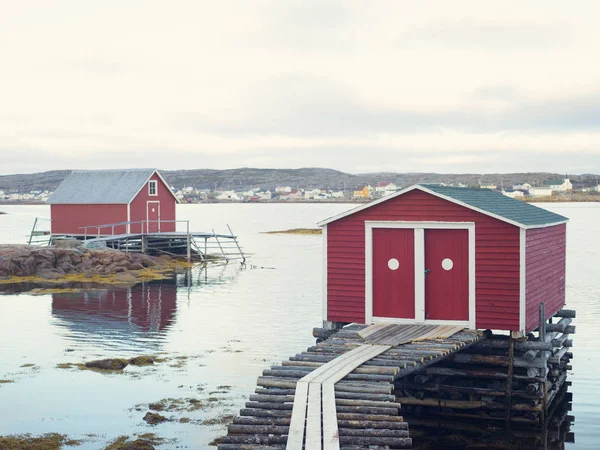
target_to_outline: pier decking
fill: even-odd
[[[223,450],[265,448],[312,449],[364,448],[371,446],[411,448],[412,442],[409,436],[408,425],[398,413],[400,406],[393,394],[395,380],[441,360],[483,338],[482,333],[451,326],[404,325],[351,325],[337,332],[330,338],[264,372],[258,379],[256,392],[228,429],[229,434],[221,439],[218,449]]]

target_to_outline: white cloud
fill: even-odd
[[[153,166],[164,168],[261,166],[268,167],[329,166],[352,172],[379,170],[475,171],[492,164],[496,171],[523,170],[598,171],[600,144],[600,95],[598,91],[600,32],[596,25],[600,6],[593,1],[579,2],[577,9],[559,1],[473,1],[375,2],[320,0],[184,1],[103,1],[58,0],[48,1],[7,2],[0,17],[0,173],[27,172],[58,168]]]

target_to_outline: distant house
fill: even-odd
[[[528,191],[530,188],[531,190],[532,185],[528,183],[518,183],[513,185],[513,190],[517,190]]]
[[[272,194],[269,190],[265,192],[257,192],[256,195],[260,200],[269,200],[272,198]]]
[[[513,198],[520,199],[525,197],[524,192],[520,190],[508,189],[503,191],[502,190],[502,194],[508,197]]]
[[[497,185],[493,184],[480,184],[479,188],[484,189],[497,190]]]
[[[288,194],[292,192],[292,188],[289,186],[277,186],[275,190],[276,193],[281,194]]]
[[[344,198],[345,195],[343,191],[336,191],[330,190],[329,193],[330,197],[333,198]]]
[[[224,200],[224,201],[228,200],[233,201],[237,201],[241,200],[241,199],[236,192],[232,190],[228,190],[228,191],[217,192],[215,198],[218,200]]]
[[[373,197],[373,189],[370,185],[366,185],[363,189],[358,191],[354,191],[353,198],[358,199],[368,199]]]
[[[393,183],[387,182],[381,182],[375,187],[375,192],[382,196],[388,195],[397,191],[398,190],[398,186]]]
[[[318,196],[322,193],[321,189],[316,188],[314,189],[307,189],[304,193],[305,200],[306,199],[313,199],[317,196]]]
[[[532,187],[529,191],[529,195],[533,197],[546,197],[551,196],[554,194],[555,190],[550,187]]]
[[[299,190],[292,190],[287,196],[288,199],[293,200],[301,199],[304,197],[304,193],[302,189],[297,189]]]
[[[104,170],[74,171],[66,177],[49,199],[51,207],[51,234],[63,234],[83,237],[86,233],[82,227],[120,223],[124,224],[113,227],[107,227],[99,230],[90,228],[87,233],[105,235],[125,233],[154,232],[166,232],[175,231],[176,205],[179,201],[159,172],[154,169],[131,169],[127,170]]]
[[[558,192],[564,192],[572,190],[573,188],[572,184],[568,178],[563,179],[565,180],[549,180],[544,182],[544,187],[548,187]]]

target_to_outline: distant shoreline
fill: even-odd
[[[182,202],[181,205],[214,204],[354,204],[358,205],[367,203],[371,201],[380,199],[375,199],[342,199],[310,200],[299,199],[291,200],[280,200],[276,199],[255,201],[213,200],[196,202]],[[573,194],[573,197],[560,196],[544,197],[530,197],[518,198],[516,199],[527,203],[596,203],[600,202],[600,195]],[[0,202],[0,207],[4,205],[11,206],[46,205],[49,203],[32,201],[9,201],[7,202]],[[1,215],[7,213],[0,211]]]

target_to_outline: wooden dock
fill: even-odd
[[[400,405],[394,395],[394,383],[397,379],[427,367],[483,339],[483,333],[451,326],[377,324],[372,326],[360,325],[348,326],[316,345],[263,372],[263,376],[258,378],[256,392],[228,428],[228,435],[222,438],[218,446],[219,450],[248,449],[351,449],[375,446],[386,448],[412,448],[408,425],[399,414]]]

